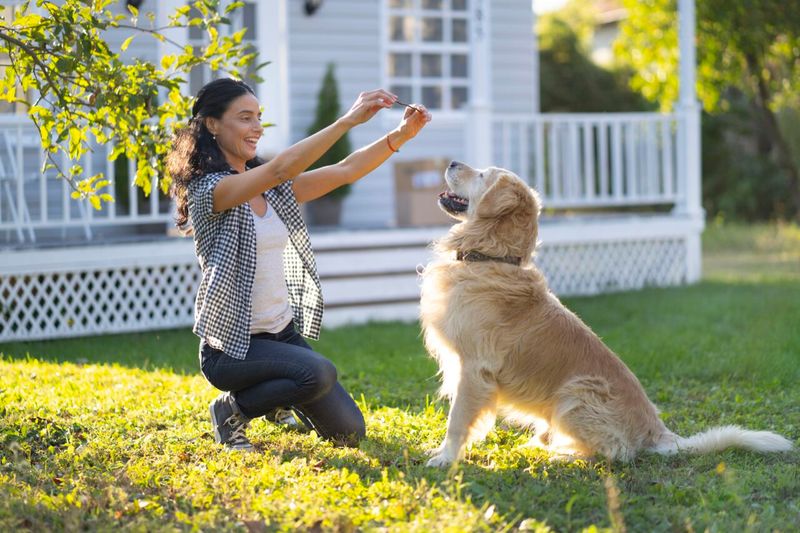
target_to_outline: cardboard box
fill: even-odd
[[[450,163],[449,159],[438,158],[398,162],[394,164],[396,209],[396,222],[399,227],[450,225],[455,221],[445,214],[438,206],[438,194],[446,189],[444,178],[444,171]]]

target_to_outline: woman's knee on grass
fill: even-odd
[[[302,385],[309,391],[310,396],[306,401],[312,401],[328,393],[338,381],[338,373],[336,368],[332,362],[320,356],[308,362],[307,367],[307,375],[306,379]]]

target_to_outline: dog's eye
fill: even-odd
[[[483,178],[484,176],[483,172],[482,174],[481,172],[479,175],[480,178]]]

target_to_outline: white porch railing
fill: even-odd
[[[596,113],[592,114],[541,114],[535,115],[499,114],[492,116],[491,159],[494,165],[511,169],[528,180],[542,195],[543,203],[548,208],[594,208],[662,205],[685,206],[687,186],[685,169],[684,122],[681,114],[633,113]],[[108,147],[99,147],[79,161],[88,176],[100,170],[111,180],[117,201],[96,212],[87,202],[71,200],[70,188],[66,180],[56,180],[54,171],[42,172],[43,155],[36,130],[25,116],[0,116],[0,244],[35,243],[39,233],[61,231],[63,240],[68,229],[82,233],[81,240],[90,240],[93,232],[104,226],[128,227],[117,232],[137,233],[139,225],[171,224],[170,204],[154,184],[152,194],[146,198],[132,183],[135,169],[130,161],[126,178],[115,176],[115,165],[107,159]],[[116,187],[117,178],[127,180],[124,188]],[[71,164],[64,157],[63,167]]]
[[[507,115],[493,115],[493,159],[496,166],[510,169],[526,179],[542,196],[543,204],[550,208],[575,208],[675,204],[681,202],[684,189],[678,167],[680,126],[677,114],[637,113],[599,113],[571,114]]]
[[[76,162],[69,161],[64,155],[58,163],[66,169],[76,163],[82,166],[87,177],[102,171],[111,182],[108,189],[118,200],[107,204],[99,211],[94,210],[87,202],[74,200],[70,196],[72,191],[68,182],[57,178],[54,170],[42,172],[45,155],[42,149],[38,132],[26,116],[14,115],[0,115],[0,243],[35,243],[41,230],[79,230],[87,240],[91,239],[93,230],[102,226],[139,226],[145,224],[168,223],[171,218],[169,202],[153,183],[152,192],[146,199],[133,183],[135,171],[133,161],[128,162],[125,188],[116,187],[117,178],[114,162],[108,160],[109,146],[100,146]],[[116,191],[127,191],[127,198],[120,198]]]

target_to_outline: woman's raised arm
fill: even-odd
[[[380,109],[391,107],[396,99],[395,95],[381,89],[372,91],[361,93],[348,112],[331,125],[289,147],[265,164],[238,174],[227,176],[218,183],[214,190],[214,212],[220,212],[241,204],[269,189],[296,177],[318,159],[343,135],[351,128],[372,118]]]
[[[339,163],[305,172],[297,177],[293,184],[293,190],[296,198],[299,203],[315,200],[342,185],[355,182],[369,173],[379,166],[404,144],[418,133],[431,118],[430,114],[424,106],[418,105],[406,108],[403,118],[397,128],[370,144],[354,152]]]

